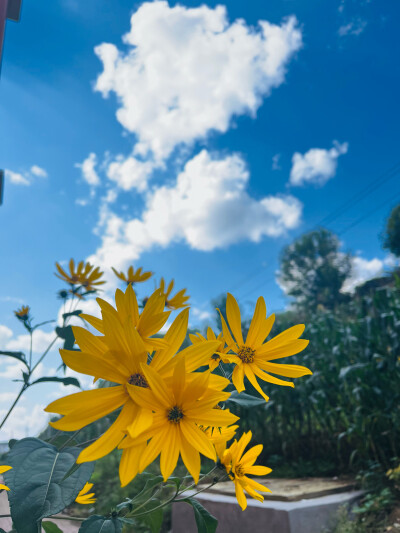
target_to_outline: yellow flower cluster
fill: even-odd
[[[251,431],[227,448],[227,444],[236,434],[238,417],[223,405],[231,394],[225,390],[232,382],[240,394],[244,389],[245,376],[258,392],[268,401],[256,378],[278,385],[293,386],[293,383],[276,378],[272,374],[288,377],[298,377],[312,373],[305,367],[272,362],[279,358],[296,354],[307,346],[308,341],[299,338],[305,326],[295,326],[266,342],[274,321],[274,316],[267,317],[263,298],[258,299],[254,315],[245,342],[243,337],[239,307],[233,296],[228,294],[226,311],[227,321],[221,316],[223,331],[217,335],[208,327],[207,336],[189,335],[193,345],[180,349],[187,336],[189,310],[184,289],[170,299],[173,282],[166,287],[164,279],[143,306],[139,306],[133,286],[135,274],[132,267],[127,276],[116,273],[128,285],[125,291],[118,289],[115,294],[115,307],[101,298],[97,298],[102,318],[84,314],[80,315],[98,334],[81,327],[72,326],[76,341],[82,351],[60,350],[64,363],[74,371],[111,382],[112,386],[79,392],[53,402],[44,410],[63,416],[50,425],[61,431],[76,431],[115,411],[120,410],[116,419],[106,432],[80,453],[77,463],[97,460],[118,447],[122,452],[119,470],[121,485],[125,486],[160,455],[160,471],[166,481],[172,474],[180,457],[196,483],[199,479],[202,455],[219,463],[226,476],[235,483],[237,499],[243,510],[246,506],[244,490],[253,498],[264,499],[257,491],[269,492],[264,486],[251,479],[248,475],[267,475],[271,469],[253,464],[262,450],[261,444],[243,453],[251,438]],[[164,335],[160,335],[173,309],[185,307],[174,319]],[[217,373],[218,367],[226,365],[227,372]],[[233,363],[234,367],[231,377],[227,377]]]

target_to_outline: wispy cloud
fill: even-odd
[[[7,169],[5,171],[5,177],[8,182],[14,185],[21,186],[30,186],[34,182],[35,178],[47,178],[48,174],[46,170],[42,168],[37,165],[32,165],[29,171],[21,171],[17,172]]]
[[[367,21],[360,18],[357,18],[352,21],[339,27],[338,32],[338,36],[342,37],[350,35],[357,36],[361,34],[366,29],[367,25]]]

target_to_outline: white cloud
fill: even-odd
[[[348,143],[340,143],[334,141],[334,146],[329,150],[317,148],[313,148],[304,154],[294,153],[292,160],[292,167],[290,175],[290,184],[296,186],[301,186],[307,183],[310,183],[322,186],[330,179],[335,176],[337,167],[337,161],[339,156],[347,153],[348,149]]]
[[[6,169],[5,172],[5,178],[9,180],[9,182],[15,185],[19,185],[28,186],[31,184],[29,180],[27,177],[20,173],[11,171],[11,170]]]
[[[367,25],[367,21],[360,18],[356,18],[356,19],[347,24],[345,24],[339,27],[338,32],[339,36],[344,37],[342,36],[353,35],[357,36],[359,35],[364,31]]]
[[[22,403],[17,405],[9,419],[7,420],[0,433],[0,441],[7,440],[14,438],[18,439],[30,436],[37,436],[46,426],[47,422],[49,419],[49,415],[42,410],[44,406],[37,404],[35,405]],[[3,419],[8,409],[0,409],[0,419]]]
[[[4,351],[4,347],[5,343],[11,339],[13,335],[13,333],[11,329],[4,325],[0,325],[0,349]]]
[[[158,160],[166,159],[177,145],[190,145],[197,139],[204,138],[211,131],[226,132],[234,116],[248,113],[254,116],[264,97],[284,82],[287,64],[294,54],[302,46],[302,36],[295,17],[290,17],[279,26],[260,20],[256,28],[249,26],[241,19],[229,24],[225,7],[220,5],[213,9],[205,5],[191,9],[180,5],[170,7],[166,1],[144,2],[131,17],[131,30],[122,39],[131,48],[124,54],[114,44],[102,43],[94,49],[104,65],[94,87],[106,97],[112,92],[116,93],[120,107],[117,111],[117,118],[126,130],[136,134],[135,154],[146,155],[150,150]]]
[[[279,152],[272,157],[272,170],[281,170],[281,167],[279,163],[281,155]]]
[[[48,174],[46,170],[36,165],[33,165],[30,170],[31,174],[37,177],[45,178],[48,177]]]
[[[211,320],[213,317],[213,313],[207,310],[203,310],[199,308],[193,307],[191,307],[191,312],[194,317],[198,320],[202,321]]]
[[[30,186],[33,182],[34,178],[38,177],[40,178],[44,178],[48,176],[46,170],[42,168],[37,165],[32,165],[29,171],[17,172],[12,171],[8,169],[5,170],[5,177],[8,181],[14,185]]]
[[[154,163],[150,161],[142,161],[132,156],[125,158],[122,156],[118,156],[115,161],[110,163],[107,170],[107,175],[110,180],[115,182],[120,189],[127,191],[134,188],[141,192],[145,191],[147,187],[147,183],[155,167]]]
[[[108,206],[103,206],[102,221],[102,245],[88,261],[108,267],[112,266],[124,268],[128,262],[136,259],[144,252],[156,246],[165,247],[174,242],[184,242],[194,249],[208,251],[224,247],[243,240],[258,242],[265,236],[277,237],[299,224],[302,208],[301,203],[292,196],[267,196],[258,200],[251,197],[245,190],[250,177],[243,159],[238,155],[212,157],[207,150],[204,150],[188,161],[172,186],[164,185],[147,194],[145,200],[145,208],[140,218],[124,220],[111,211]]]
[[[37,353],[45,351],[49,345],[55,337],[55,332],[44,332],[43,330],[37,329],[33,334],[33,352]],[[30,348],[30,334],[23,334],[18,336],[14,339],[9,340],[6,346],[6,350],[23,351],[28,351]],[[53,350],[61,346],[59,338],[53,347]]]
[[[374,258],[369,260],[363,258],[359,256],[354,257],[352,260],[352,270],[351,275],[345,282],[342,288],[342,292],[353,292],[357,286],[367,281],[383,274],[385,267],[392,268],[396,265],[396,260],[391,254],[383,259]]]
[[[76,163],[74,166],[81,169],[83,179],[92,187],[96,187],[100,185],[101,181],[99,176],[96,171],[97,157],[95,153],[90,153],[88,157],[81,163]]]

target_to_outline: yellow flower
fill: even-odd
[[[13,468],[10,466],[0,465],[0,474],[2,474],[8,471]],[[0,484],[0,490],[5,490],[9,491],[10,490],[6,485],[2,484]]]
[[[139,470],[142,471],[161,454],[160,463],[161,472],[165,481],[171,475],[177,464],[180,454],[185,465],[197,484],[200,472],[200,453],[211,459],[216,460],[216,453],[213,445],[199,426],[214,427],[222,427],[233,423],[239,419],[228,410],[213,409],[216,404],[227,399],[230,394],[209,388],[210,372],[198,373],[195,377],[186,375],[185,360],[181,360],[175,367],[172,379],[168,380],[164,379],[154,370],[150,366],[142,365],[142,371],[150,388],[147,389],[132,385],[128,386],[128,391],[134,401],[145,410],[152,412],[152,420],[150,426],[147,420],[143,420],[143,430],[138,437],[150,441],[144,449],[139,462]],[[135,440],[128,437],[121,447],[135,445]]]
[[[140,315],[135,293],[130,284],[124,293],[118,289],[115,296],[117,309],[100,298],[97,299],[102,311],[102,319],[87,315],[80,315],[104,335],[97,336],[81,327],[73,326],[74,336],[82,351],[59,350],[66,365],[78,372],[115,383],[116,386],[79,392],[53,402],[46,407],[45,411],[64,415],[61,419],[51,423],[54,428],[64,431],[76,431],[122,407],[120,414],[115,421],[103,435],[80,453],[77,463],[95,460],[108,454],[119,444],[127,432],[136,438],[137,427],[142,425],[142,419],[146,419],[151,425],[151,410],[142,413],[143,409],[133,402],[127,391],[129,383],[144,388],[149,387],[141,365],[149,364],[165,377],[172,377],[175,364],[182,359],[186,361],[186,367],[189,372],[199,369],[216,349],[216,341],[189,347],[175,355],[186,337],[188,318],[188,309],[183,310],[176,318],[163,339],[150,337],[164,325],[170,313],[164,312],[165,300],[159,290],[154,292]],[[229,382],[217,375],[210,382],[217,389],[225,388]],[[149,354],[157,350],[150,361]],[[124,461],[130,460],[129,453]]]
[[[80,261],[75,268],[75,263],[73,259],[70,259],[69,264],[69,274],[64,270],[58,262],[55,263],[58,271],[55,275],[60,279],[72,285],[79,285],[83,287],[88,291],[96,290],[96,286],[106,283],[103,281],[99,281],[99,280],[103,274],[98,267],[96,268],[92,265],[83,261]]]
[[[299,339],[305,329],[304,325],[300,324],[289,328],[267,342],[264,342],[271,330],[275,319],[275,315],[266,318],[266,307],[263,297],[258,298],[254,313],[245,342],[243,338],[240,312],[239,307],[234,297],[228,293],[226,308],[228,321],[233,338],[227,324],[221,313],[223,335],[228,345],[234,353],[226,356],[232,363],[236,363],[232,376],[232,381],[239,393],[244,390],[244,376],[246,376],[255,389],[268,401],[268,397],[261,388],[255,376],[267,382],[279,385],[294,387],[292,382],[279,379],[270,374],[275,374],[286,377],[294,378],[313,373],[308,369],[302,366],[285,364],[277,364],[270,361],[291,356],[300,352],[308,345],[309,341],[304,339]]]
[[[244,490],[252,497],[259,501],[263,501],[264,497],[256,491],[265,492],[272,492],[268,488],[246,476],[251,475],[263,476],[268,474],[273,470],[264,466],[255,466],[254,464],[263,449],[263,445],[258,445],[251,448],[243,455],[245,449],[251,440],[252,431],[243,434],[239,441],[235,440],[231,446],[225,450],[220,458],[221,462],[224,466],[229,477],[235,484],[236,497],[241,508],[245,510],[247,506],[247,502]]]
[[[221,361],[226,363],[230,361],[225,358],[221,358],[221,355],[226,353],[230,350],[230,346],[226,346],[225,338],[224,340],[223,336],[221,332],[217,337],[210,327],[208,327],[207,332],[207,339],[199,333],[193,334],[189,334],[189,338],[193,344],[210,340],[216,340],[220,342],[217,348],[215,353],[211,355],[211,357],[208,363],[210,371],[212,371],[217,368]]]
[[[122,272],[118,272],[115,268],[111,267],[117,277],[121,280],[125,282],[127,285],[146,281],[154,274],[150,271],[146,272],[142,272],[143,268],[139,267],[135,272],[133,266],[130,266],[126,275]]]
[[[94,483],[90,483],[86,482],[85,486],[83,488],[79,493],[76,499],[75,500],[76,503],[81,504],[91,504],[96,502],[96,498],[94,498],[95,494],[94,492],[90,493],[88,493],[92,488]]]
[[[222,457],[222,455],[226,448],[226,443],[234,437],[239,426],[237,425],[232,426],[217,428],[206,428],[204,431],[215,447],[218,457]]]
[[[163,278],[161,278],[160,287],[159,287],[165,297],[165,305],[170,309],[174,309],[174,310],[188,306],[187,300],[188,301],[190,297],[185,295],[186,289],[183,289],[170,298],[170,295],[173,289],[174,285],[174,280],[171,281],[166,289],[166,284]]]
[[[28,306],[22,306],[21,308],[15,311],[14,312],[15,316],[19,319],[23,321],[24,321],[29,317],[30,307]]]

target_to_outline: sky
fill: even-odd
[[[343,251],[353,253],[353,274],[347,289],[393,266],[393,260],[382,248],[382,232],[390,209],[400,201],[398,141],[399,47],[397,23],[400,6],[388,0],[290,0],[210,2],[134,2],[126,0],[58,0],[23,1],[20,23],[7,22],[0,85],[0,168],[5,169],[4,203],[0,208],[0,349],[26,349],[28,340],[12,311],[27,303],[38,322],[57,317],[61,303],[55,297],[62,284],[54,275],[54,262],[87,259],[106,272],[110,299],[117,284],[110,267],[124,270],[132,264],[155,272],[155,280],[175,278],[177,290],[186,286],[191,297],[191,326],[203,326],[212,320],[212,299],[228,291],[235,295],[248,316],[258,296],[264,296],[269,311],[283,310],[289,302],[276,280],[281,249],[300,235],[322,225],[339,235]],[[49,385],[28,393],[15,419],[0,432],[0,440],[24,436],[46,421],[42,406],[73,387]],[[0,361],[0,415],[11,401],[16,385],[9,380],[19,376],[18,364]],[[50,325],[35,333],[36,357],[53,337]],[[37,375],[55,374],[60,358],[54,349]],[[142,290],[145,295],[155,287],[152,280]]]

